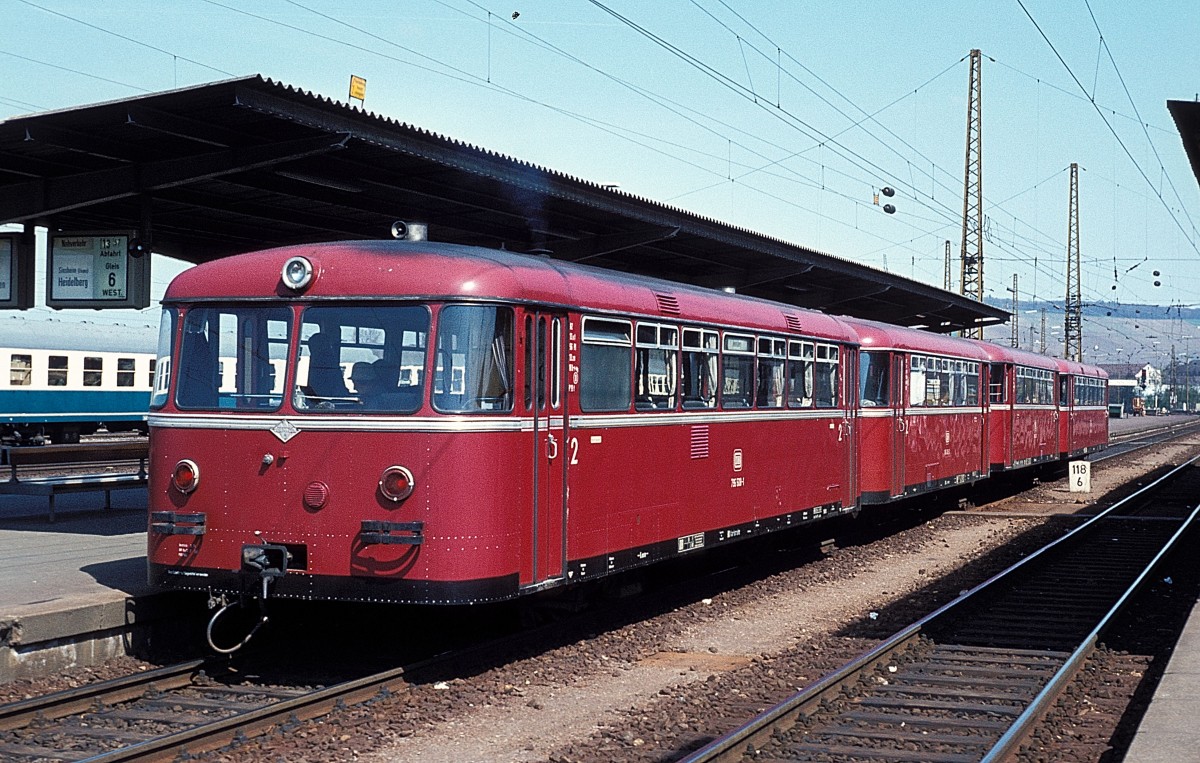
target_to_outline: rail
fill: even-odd
[[[105,495],[104,510],[112,509],[111,493],[115,490],[145,487],[148,483],[146,464],[148,457],[148,441],[143,438],[135,441],[111,442],[102,444],[73,444],[38,446],[5,446],[0,449],[0,461],[10,469],[9,479],[0,483],[0,495],[44,496],[48,498],[48,522],[54,522],[56,517],[56,496],[61,493],[71,493],[103,491]],[[111,466],[121,462],[131,463],[135,459],[139,464],[136,472],[118,472],[42,475],[33,476],[29,474],[30,467],[91,465],[106,463]]]
[[[920,761],[997,761],[1012,753],[1097,644],[1108,624],[1141,586],[1200,511],[1193,503],[1197,474],[1196,457],[1046,547],[976,587],[803,691],[683,759],[684,763],[777,759],[800,760],[878,759]],[[1188,485],[1173,485],[1171,480],[1185,473]]]

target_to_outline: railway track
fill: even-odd
[[[1200,492],[1200,470],[1194,458],[1052,544],[968,592],[817,683],[684,759],[688,763],[753,760],[884,761],[931,763],[1000,762],[1013,753],[1096,647],[1107,625],[1132,598],[1200,511],[1193,501]]]

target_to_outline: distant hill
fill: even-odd
[[[1193,307],[1108,303],[1086,303],[1083,309],[1083,347],[1085,362],[1100,364],[1132,363],[1138,365],[1150,363],[1162,369],[1169,364],[1173,346],[1178,363],[1182,363],[1185,355],[1200,357],[1200,308]],[[1063,315],[1061,302],[1021,302],[1019,317],[1019,347],[1038,352],[1041,335],[1041,311],[1045,309],[1048,353],[1061,357],[1063,349]],[[1005,324],[985,329],[985,339],[1007,345],[1011,340],[1011,325]],[[1010,302],[988,298],[985,303],[1004,309],[1012,308]]]

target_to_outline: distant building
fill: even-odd
[[[1156,400],[1164,390],[1162,382],[1162,371],[1149,363],[1142,365],[1128,363],[1124,364],[1104,364],[1100,366],[1109,376],[1109,406],[1117,404],[1122,406],[1122,415],[1140,414],[1145,409],[1145,399]]]

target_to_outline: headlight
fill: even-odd
[[[301,290],[308,286],[312,280],[314,272],[311,262],[301,255],[288,259],[284,264],[281,275],[283,283],[290,289],[297,291]]]

